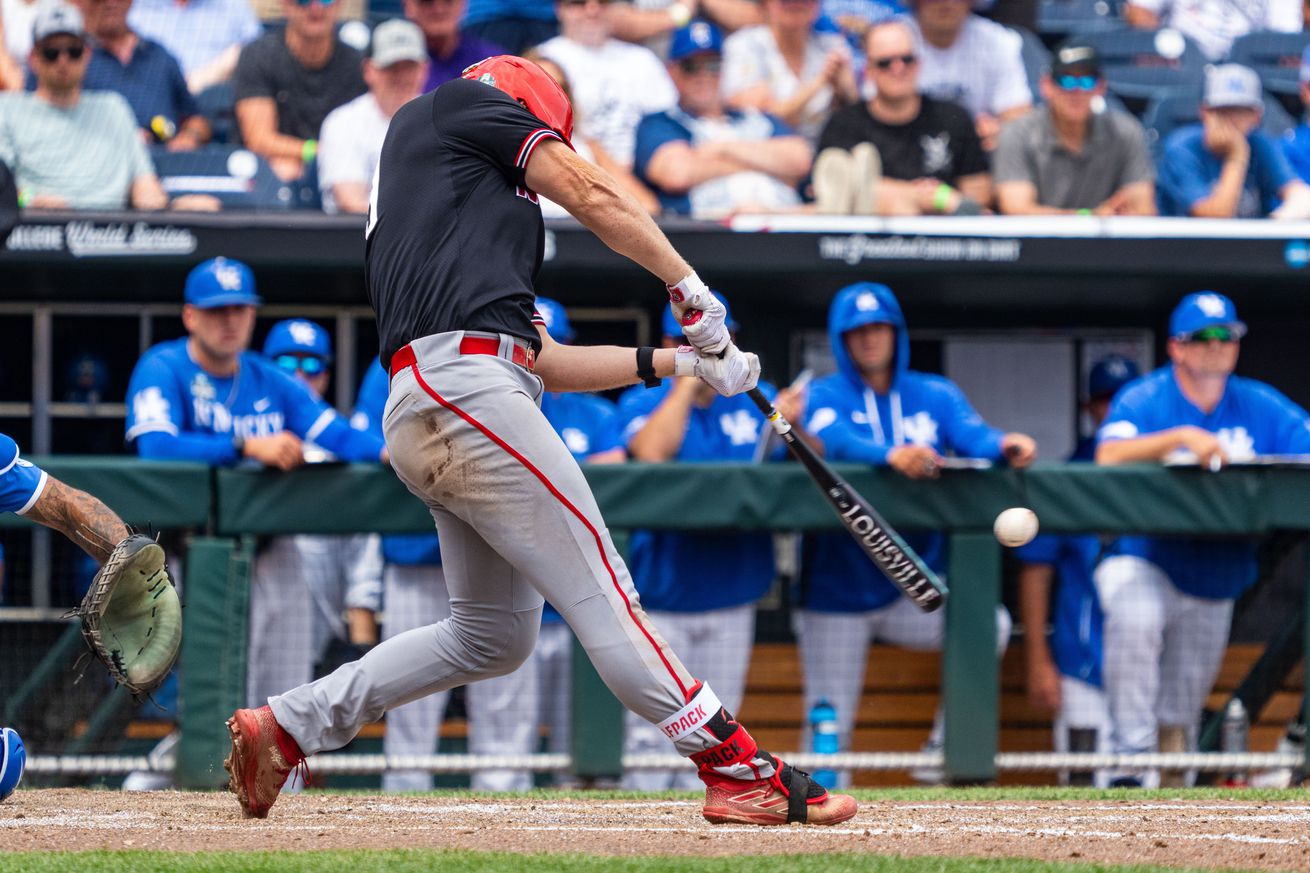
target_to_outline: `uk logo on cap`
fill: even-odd
[[[880,307],[880,303],[876,295],[871,292],[866,292],[859,295],[855,301],[856,309],[863,312],[877,311]]]

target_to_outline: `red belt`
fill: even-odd
[[[499,338],[466,336],[461,341],[458,352],[463,355],[479,354],[497,356],[501,356],[500,351],[501,340]],[[529,346],[522,345],[518,342],[513,343],[510,361],[532,373],[535,362],[535,351]],[[390,362],[390,373],[393,377],[399,371],[416,364],[416,356],[410,344],[406,344],[393,355]]]

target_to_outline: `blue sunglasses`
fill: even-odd
[[[311,356],[303,356],[292,354],[278,355],[274,360],[278,367],[290,373],[294,373],[298,370],[308,376],[316,376],[326,371],[326,363],[322,358]]]
[[[300,7],[306,7],[312,4],[315,0],[296,0],[297,5]],[[327,6],[333,5],[337,0],[317,0],[322,5]]]
[[[1095,90],[1099,83],[1099,77],[1087,75],[1060,75],[1055,80],[1059,88],[1068,91],[1091,91]]]

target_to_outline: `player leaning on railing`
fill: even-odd
[[[181,638],[180,604],[164,563],[164,552],[150,537],[133,533],[113,511],[92,495],[69,486],[20,457],[18,445],[8,436],[0,433],[0,512],[13,512],[64,534],[102,565],[75,614],[82,618],[83,634],[94,655],[102,661],[114,679],[136,694],[145,694],[157,686],[167,674],[177,656]]]

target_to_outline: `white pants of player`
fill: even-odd
[[[677,650],[693,674],[710,684],[727,710],[737,714],[742,702],[753,644],[756,612],[754,603],[696,613],[652,611],[650,617],[663,632],[668,643]],[[654,791],[670,789],[691,790],[703,787],[693,767],[689,765],[680,771],[654,770],[629,770],[623,774],[622,787],[629,790]],[[625,714],[624,753],[629,754],[661,754],[668,752],[668,741],[657,727],[629,712]]]
[[[441,565],[399,565],[387,564],[383,572],[384,592],[383,596],[384,610],[381,639],[385,641],[412,630],[436,623],[450,616],[450,605],[443,571]],[[440,726],[449,700],[449,692],[444,690],[390,710],[387,714],[383,750],[386,756],[433,755],[438,751]],[[420,792],[433,790],[433,774],[423,770],[396,770],[383,773],[382,787],[385,792]]]
[[[1056,752],[1070,752],[1069,730],[1095,730],[1096,746],[1090,750],[1104,755],[1111,752],[1111,723],[1107,699],[1103,689],[1076,678],[1061,675],[1061,703],[1053,723],[1053,747]],[[1094,771],[1094,785],[1105,789],[1110,779],[1109,771],[1103,769]],[[1061,771],[1059,775],[1061,784],[1067,784],[1070,771]]]
[[[1156,751],[1160,725],[1184,728],[1188,750],[1195,749],[1199,717],[1222,661],[1229,634],[1233,601],[1197,598],[1179,591],[1159,567],[1137,556],[1115,556],[1102,561],[1093,575],[1104,615],[1104,682],[1112,724],[1112,751],[1119,754]],[[1115,775],[1141,776],[1126,772]]]
[[[376,586],[381,574],[380,556],[369,535],[330,536],[314,535],[273,537],[255,559],[250,588],[247,675],[247,698],[251,707],[264,706],[270,697],[312,680],[314,664],[321,658],[331,637],[347,638],[343,616],[353,588]]]
[[[798,610],[794,616],[804,675],[804,720],[802,748],[809,749],[812,741],[807,715],[819,700],[826,699],[836,710],[839,727],[839,748],[844,751],[851,749],[853,730],[864,687],[868,648],[875,641],[917,651],[937,651],[942,648],[945,634],[945,610],[925,613],[903,596],[883,608],[864,612],[848,613]],[[1004,653],[1011,632],[1011,618],[1004,606],[998,606],[996,612],[998,658]],[[943,711],[939,705],[927,743],[928,747],[940,747],[944,734]],[[851,773],[839,773],[839,785],[850,785]]]
[[[542,623],[533,655],[512,673],[466,686],[466,702],[469,724],[469,752],[476,755],[508,754],[535,754],[539,748],[539,726],[545,724],[549,730],[547,748],[550,753],[568,754],[570,750],[573,634],[565,623],[556,621]],[[471,788],[478,791],[525,791],[533,788],[533,772],[525,769],[483,769],[472,774]]]
[[[580,468],[538,407],[543,382],[509,360],[514,341],[499,337],[499,356],[459,354],[463,331],[427,336],[410,343],[417,361],[393,376],[382,423],[395,473],[431,510],[441,538],[442,560],[451,602],[451,618],[386,640],[363,657],[308,685],[298,687],[269,701],[276,718],[307,754],[342,747],[367,723],[379,719],[387,710],[439,691],[513,672],[535,649],[544,594],[568,622],[611,691],[630,709],[656,724],[684,711],[698,684],[647,617]],[[673,744],[684,757],[716,747],[720,742],[703,722]],[[733,778],[747,778],[760,767],[755,761],[715,769]]]

